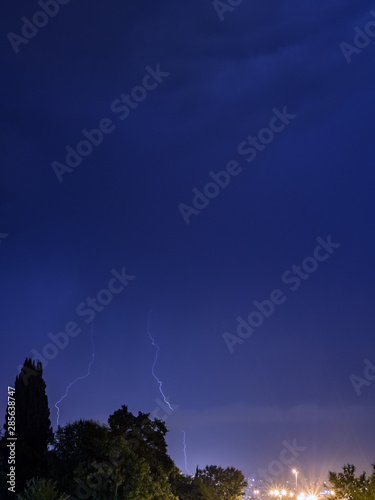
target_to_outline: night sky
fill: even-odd
[[[103,420],[123,405],[167,420],[169,453],[185,473],[182,430],[186,431],[187,463],[190,472],[209,464],[239,467],[248,478],[278,460],[286,442],[302,448],[275,478],[290,477],[289,466],[297,466],[305,476],[321,477],[349,462],[364,470],[375,460],[373,424],[375,415],[374,208],[375,11],[372,2],[346,0],[286,2],[282,0],[214,2],[64,0],[52,13],[34,16],[38,28],[25,26],[42,7],[35,1],[19,0],[4,6],[1,18],[2,91],[0,260],[1,272],[1,372],[0,411],[4,419],[8,385],[12,385],[23,360],[38,353],[46,359],[44,374],[54,430],[57,423],[55,403],[62,398],[68,385],[80,376],[60,405],[60,425],[82,418]],[[154,370],[174,411],[167,410],[152,370],[157,350],[148,333],[160,348]],[[70,336],[56,334],[68,329]]]

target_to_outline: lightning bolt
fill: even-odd
[[[189,475],[190,473],[190,472],[187,465],[187,457],[186,440],[186,433],[185,431],[181,429],[181,431],[183,434],[183,449],[185,464],[185,468],[188,473]]]
[[[162,389],[162,383],[160,379],[156,376],[155,371],[155,367],[158,360],[158,355],[160,350],[160,346],[156,343],[153,337],[150,332],[150,316],[153,310],[151,310],[148,315],[147,332],[152,344],[156,349],[154,361],[152,367],[152,374],[159,386],[159,390],[162,396],[164,401],[173,413],[175,411],[168,401]],[[180,429],[183,434],[183,450],[185,463],[185,467],[186,471],[190,474],[187,464],[187,456],[186,437],[186,433],[184,430]]]
[[[70,389],[75,383],[88,377],[89,377],[92,364],[94,363],[95,357],[95,348],[93,336],[93,328],[91,328],[90,331],[90,336],[92,348],[92,355],[90,363],[89,363],[87,372],[85,375],[78,377],[72,382],[68,385],[64,394],[60,399],[60,400],[55,403],[55,407],[57,411],[57,426],[59,425],[60,409],[58,405],[66,398]]]
[[[172,407],[168,401],[162,389],[162,383],[160,379],[156,376],[155,371],[155,367],[158,360],[158,356],[160,349],[159,345],[157,344],[156,343],[150,332],[150,327],[149,329],[150,321],[150,316],[152,311],[150,311],[148,317],[147,331],[148,335],[151,340],[153,346],[156,347],[156,351],[154,361],[152,367],[152,374],[159,386],[159,390],[162,396],[164,401],[167,405],[171,411],[174,411]]]

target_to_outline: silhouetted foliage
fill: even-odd
[[[164,422],[158,419],[151,420],[149,413],[138,412],[137,417],[128,411],[127,406],[123,405],[120,409],[114,412],[108,419],[111,435],[114,438],[121,436],[125,439],[134,454],[140,459],[145,461],[149,468],[151,476],[155,485],[159,485],[158,487],[160,491],[154,498],[175,498],[172,493],[170,486],[170,477],[177,468],[167,452],[167,447],[165,436],[168,432]],[[163,488],[165,493],[160,492]],[[160,496],[164,494],[168,496]]]
[[[62,427],[59,427],[55,435],[54,449],[52,453],[54,458],[53,463],[53,474],[58,480],[58,484],[60,491],[64,491],[73,494],[73,489],[76,484],[75,479],[76,471],[80,465],[91,463],[90,462],[95,459],[100,461],[105,459],[107,450],[107,439],[108,432],[105,426],[91,420],[80,420]]]
[[[54,449],[54,469],[60,491],[65,491],[77,498],[110,500],[114,499],[149,500],[172,500],[176,498],[172,494],[166,475],[160,467],[157,474],[152,474],[150,466],[146,459],[134,452],[135,445],[119,431],[113,434],[110,428],[92,420],[81,420],[59,428],[56,434]]]
[[[199,478],[184,475],[179,472],[174,478],[173,476],[172,485],[173,493],[181,500],[210,500],[214,498],[213,493],[211,494],[207,487],[203,483]]]
[[[202,470],[197,468],[196,477],[195,475],[196,480],[202,482],[208,492],[214,495],[211,497],[220,500],[239,500],[245,494],[244,489],[247,485],[243,473],[239,470],[232,467],[224,468],[211,465],[212,466],[207,466]]]
[[[141,458],[145,459],[149,466],[152,474],[156,479],[161,475],[169,475],[175,467],[173,460],[168,455],[165,437],[168,432],[164,422],[158,419],[151,420],[148,413],[139,412],[137,416],[128,411],[127,406],[122,405],[121,409],[116,411],[109,417],[108,421],[111,431],[111,436],[124,436],[134,453]]]
[[[355,474],[356,470],[355,465],[348,464],[343,467],[343,472],[338,473],[334,472],[329,472],[329,480],[337,497],[340,498],[346,498],[349,500],[375,500],[375,464],[373,464],[373,472],[371,476],[367,476],[364,471],[358,478]]]
[[[237,500],[243,494],[244,480],[243,474],[232,467],[225,469],[208,465],[203,471],[197,468],[195,476],[184,476],[168,454],[165,436],[168,431],[164,421],[150,418],[150,414],[140,412],[135,416],[124,405],[110,416],[107,425],[91,420],[78,420],[57,429],[54,440],[51,424],[43,372],[41,364],[27,358],[21,372],[15,380],[17,456],[17,491],[19,500],[81,500],[231,500]],[[1,449],[0,460],[0,497],[6,499],[9,493],[5,486],[7,477],[6,463],[8,455],[7,445],[8,429],[5,423],[5,431],[0,441]]]
[[[55,482],[50,480],[42,479],[37,479],[33,479],[28,481],[24,490],[22,494],[17,494],[17,500],[69,500],[69,495],[61,494],[57,491]]]
[[[25,485],[27,480],[36,477],[44,477],[48,471],[47,454],[48,446],[53,440],[53,433],[50,420],[50,414],[46,392],[46,385],[43,379],[43,371],[42,364],[27,358],[20,373],[16,378],[14,387],[16,404],[15,408],[16,452],[17,467],[16,482],[17,492],[21,491]],[[2,463],[6,463],[8,452],[6,445],[9,434],[8,431],[7,418],[5,418],[5,433],[1,441],[0,452],[2,459]]]

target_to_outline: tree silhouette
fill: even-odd
[[[163,421],[158,419],[151,420],[149,413],[138,412],[137,417],[127,410],[127,406],[123,405],[120,409],[116,411],[109,417],[108,422],[112,436],[124,436],[130,445],[132,450],[141,458],[145,459],[149,465],[152,473],[156,475],[161,469],[163,474],[168,474],[172,472],[175,467],[173,460],[168,455],[165,437],[168,431]]]
[[[195,480],[202,483],[211,494],[215,500],[240,500],[245,494],[244,489],[247,485],[243,473],[239,470],[232,467],[224,468],[212,465],[211,466],[207,466],[202,470],[197,468]]]
[[[174,494],[181,500],[214,500],[215,498],[213,493],[209,491],[209,490],[197,476],[193,477],[186,475],[184,475],[179,472],[174,475],[172,482],[172,489]]]
[[[159,475],[156,479],[151,473],[149,464],[132,450],[132,446],[123,434],[113,435],[108,427],[92,420],[80,420],[59,428],[57,432],[54,450],[55,458],[55,473],[60,491],[64,491],[76,498],[82,498],[96,500],[115,500],[119,499],[138,500],[178,500],[171,492],[166,476]]]
[[[16,491],[20,500],[32,499],[61,500],[68,498],[82,498],[93,500],[238,500],[244,495],[243,489],[246,484],[242,472],[232,467],[226,468],[208,466],[201,470],[197,467],[195,476],[184,476],[168,454],[165,436],[168,431],[164,421],[150,418],[150,414],[141,412],[134,416],[124,405],[109,417],[107,425],[93,420],[78,420],[58,429],[54,438],[51,425],[42,364],[27,358],[14,385],[14,399],[8,405],[3,434],[0,438],[0,499],[14,498],[14,494],[9,497],[6,484],[8,470],[8,437],[12,438],[11,422],[8,429],[8,413],[13,414],[15,405],[16,463]],[[365,500],[375,500],[370,496]]]
[[[338,473],[329,471],[329,480],[337,496],[341,496],[346,498],[349,500],[375,500],[375,464],[373,464],[373,472],[371,476],[367,476],[364,471],[358,478],[355,474],[356,470],[355,466],[351,464],[343,465],[343,472]]]
[[[20,491],[25,485],[27,480],[36,477],[44,477],[47,472],[47,456],[48,446],[53,440],[53,433],[50,418],[50,414],[46,392],[46,385],[43,379],[43,368],[40,362],[36,363],[30,358],[26,358],[20,373],[16,378],[14,387],[15,391],[15,435],[17,439],[16,444],[16,490]],[[2,463],[6,465],[8,452],[7,447],[7,440],[9,436],[7,420],[8,406],[4,425],[5,433],[1,441],[0,448]]]
[[[155,490],[154,499],[171,499],[175,498],[171,489],[171,479],[174,474],[178,470],[173,461],[167,452],[167,445],[165,437],[168,431],[163,421],[156,418],[151,421],[149,413],[138,412],[137,417],[128,411],[127,406],[123,405],[120,409],[116,411],[109,417],[108,422],[112,439],[121,437],[125,439],[134,454],[148,465]]]

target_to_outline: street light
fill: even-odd
[[[281,500],[285,499],[283,498],[289,496],[289,498],[290,498],[294,497],[294,493],[290,492],[283,488],[280,492],[278,489],[272,490],[269,491],[269,495],[272,497],[275,497],[280,499]]]
[[[293,469],[292,472],[295,476],[296,478],[296,492],[298,488],[297,480],[298,474],[299,471],[297,469]]]

